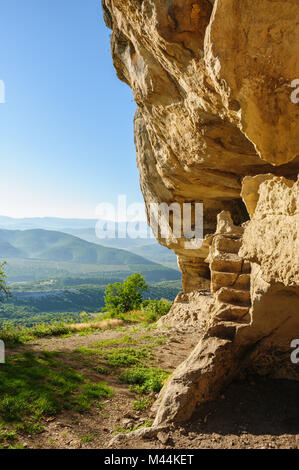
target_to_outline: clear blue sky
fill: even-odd
[[[115,202],[118,194],[128,194],[128,203],[144,201],[140,192],[133,137],[133,118],[136,107],[129,87],[118,80],[113,68],[110,50],[110,32],[103,23],[100,0],[2,0],[0,14],[0,79],[6,83],[6,104],[0,104],[0,151],[1,161],[0,214],[15,217],[44,216],[73,217],[93,217],[96,205],[101,202]]]

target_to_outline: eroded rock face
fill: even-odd
[[[235,378],[248,372],[272,377],[299,380],[299,370],[297,365],[291,362],[291,341],[299,335],[299,282],[294,283],[293,273],[299,266],[289,256],[285,256],[287,249],[284,245],[284,261],[274,256],[274,261],[267,249],[267,244],[261,249],[262,239],[250,239],[250,229],[256,225],[256,219],[266,226],[268,217],[280,216],[282,208],[293,216],[298,213],[298,197],[296,207],[290,204],[298,189],[297,184],[275,177],[261,184],[260,195],[253,219],[247,223],[246,229],[234,226],[228,212],[219,213],[216,233],[214,234],[208,259],[212,274],[211,289],[214,294],[214,298],[209,307],[204,333],[200,336],[198,344],[190,356],[178,367],[164,387],[155,406],[156,415],[154,426],[160,426],[174,421],[181,422],[189,419],[197,405],[213,400],[225,386]],[[170,322],[177,316],[177,304],[169,314],[169,319],[165,318],[163,324]],[[281,278],[272,271],[276,262],[283,264]],[[274,194],[278,186],[285,197],[278,202]],[[288,227],[293,238],[296,224],[289,220]],[[255,263],[248,252],[247,245],[253,251]],[[288,249],[296,256],[292,245]],[[277,234],[282,225],[277,224]]]
[[[253,144],[259,156],[264,160],[276,165],[293,161],[298,154],[297,131],[299,112],[290,99],[292,80],[297,77],[299,65],[297,46],[299,39],[299,31],[295,23],[299,13],[299,3],[295,0],[246,0],[241,2],[237,0],[217,0],[208,28],[205,45],[205,61],[215,88],[221,96],[222,102],[229,117],[241,130]]]
[[[209,311],[214,300],[210,291],[206,290],[194,291],[190,293],[180,293],[175,300],[169,314],[160,318],[158,325],[160,327],[167,326],[173,327],[182,331],[191,329],[195,335],[198,331],[198,335],[203,330],[209,318]]]
[[[186,248],[186,237],[158,237],[159,241],[176,252],[182,273],[184,293],[177,300],[163,323],[193,325],[202,306],[206,305],[205,330],[192,354],[175,372],[163,390],[157,403],[156,427],[171,421],[183,421],[190,417],[196,405],[214,398],[225,384],[247,369],[277,377],[298,378],[298,369],[290,362],[290,339],[299,335],[298,222],[298,189],[299,155],[297,137],[299,122],[299,106],[291,99],[292,81],[299,77],[297,46],[299,40],[296,22],[299,15],[299,0],[131,0],[102,0],[106,23],[112,30],[112,55],[118,77],[131,87],[137,106],[134,127],[140,182],[150,220],[150,203],[204,203],[204,242],[201,247]],[[213,301],[202,298],[198,291],[209,284],[210,276]]]
[[[130,86],[138,106],[135,121],[135,135],[138,167],[140,172],[141,187],[147,207],[153,202],[204,203],[204,234],[215,232],[217,213],[229,209],[236,224],[244,222],[249,216],[240,197],[242,178],[248,175],[271,173],[294,178],[298,171],[298,146],[296,147],[296,123],[299,108],[291,102],[291,81],[296,78],[297,53],[296,46],[298,40],[294,22],[299,12],[298,0],[262,0],[219,0],[214,2],[209,0],[103,0],[106,23],[112,30],[112,55],[118,77]],[[202,279],[206,280],[208,273],[203,262],[207,255],[206,248],[193,250],[192,256],[185,248],[185,238],[175,240],[159,238],[159,241],[175,251],[183,268],[183,281],[186,291],[194,290],[194,265],[202,275],[197,276],[198,288]]]
[[[270,284],[276,283],[280,283],[287,287],[294,287],[299,285],[299,240],[298,236],[299,230],[299,179],[295,182],[283,178],[273,177],[266,175],[265,181],[256,187],[256,192],[258,200],[250,222],[246,224],[242,247],[241,254],[252,262],[258,263],[261,267],[263,279]],[[244,182],[245,203],[248,192],[246,189],[251,183],[251,179],[247,178]]]

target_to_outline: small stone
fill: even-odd
[[[51,422],[55,420],[57,418],[53,417],[48,417],[47,419],[46,417],[46,422]]]
[[[133,424],[131,419],[126,418],[122,420],[122,423],[123,427],[127,428],[127,429],[131,427],[132,425]]]
[[[170,437],[168,433],[163,432],[159,432],[157,435],[158,440],[164,445],[166,445],[168,442]]]

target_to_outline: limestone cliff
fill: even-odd
[[[296,134],[298,119],[298,107],[290,100],[292,80],[297,77],[298,65],[297,45],[299,32],[295,27],[299,12],[298,0],[245,0],[241,2],[237,0],[102,0],[106,23],[112,30],[112,55],[118,77],[131,86],[137,105],[135,124],[136,149],[142,189],[147,207],[152,202],[204,202],[204,216],[205,233],[212,233],[216,226],[216,216],[222,210],[230,210],[235,223],[246,221],[247,213],[240,197],[242,177],[248,175],[271,173],[292,178],[297,174],[299,161]],[[194,272],[197,281],[210,275],[203,261],[207,254],[205,250],[192,253],[185,249],[183,238],[179,240],[159,240],[180,255],[185,290],[194,290]]]
[[[141,186],[147,208],[153,202],[203,203],[205,242],[200,249],[187,250],[185,237],[158,238],[160,242],[176,252],[182,272],[184,290],[187,294],[207,286],[212,272],[212,289],[214,300],[205,334],[194,353],[178,371],[162,395],[161,408],[157,416],[157,424],[168,416],[174,418],[190,416],[196,403],[208,399],[237,373],[244,361],[265,343],[262,339],[268,337],[267,350],[275,363],[279,354],[285,358],[290,331],[299,337],[298,316],[298,186],[299,156],[297,134],[299,122],[299,106],[291,98],[293,80],[299,77],[298,55],[299,31],[299,0],[102,0],[106,24],[112,31],[111,45],[113,60],[118,77],[131,87],[137,106],[134,126],[137,157]],[[170,315],[178,315],[179,301]],[[256,352],[254,363],[258,363],[262,353]],[[272,310],[271,297],[276,306]]]

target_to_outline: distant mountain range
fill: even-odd
[[[21,230],[14,230],[0,229],[0,261],[8,261],[5,269],[9,282],[31,282],[58,279],[70,277],[80,278],[84,284],[85,279],[96,278],[103,284],[122,279],[135,272],[140,272],[145,276],[148,282],[175,281],[180,279],[180,274],[175,263],[162,263],[166,259],[158,253],[159,249],[166,250],[173,257],[173,253],[160,245],[140,247],[140,252],[148,253],[148,257],[124,250],[95,244],[66,233],[41,229]]]
[[[81,263],[90,264],[113,265],[121,266],[124,265],[142,265],[153,264],[155,263],[138,255],[127,251],[111,248],[88,242],[75,236],[60,232],[39,229],[27,230],[0,230],[0,257],[7,258],[21,258]]]
[[[38,218],[40,217],[32,218],[13,218],[5,216],[0,216],[0,228],[3,229],[21,230],[32,229],[38,229],[52,230],[63,231],[62,229],[67,227],[72,228],[82,229],[87,228],[92,228],[94,229],[98,219],[78,219],[58,218],[50,217]]]
[[[81,219],[59,218],[53,218],[49,217],[41,218],[13,218],[0,215],[0,229],[18,230],[39,229],[59,231],[76,235],[82,232],[86,232],[90,236],[96,238],[97,242],[101,244],[101,240],[96,237],[95,228],[97,223],[101,222],[105,223],[107,221],[101,221],[98,219]],[[143,240],[147,238],[148,226],[145,221],[139,221],[139,232]],[[118,223],[116,223],[116,233],[118,229]]]
[[[147,245],[137,246],[131,249],[132,253],[142,256],[154,262],[170,267],[174,269],[178,269],[177,257],[173,251],[161,245],[154,241],[154,243]]]
[[[17,219],[4,216],[0,216],[0,229],[17,230],[40,229],[48,231],[57,231],[72,235],[88,242],[106,247],[130,251],[149,260],[177,269],[177,259],[175,254],[170,250],[162,246],[153,238],[147,238],[147,224],[144,222],[140,222],[140,232],[143,234],[141,238],[134,239],[130,238],[101,239],[97,238],[95,228],[98,219],[82,219],[52,218],[48,217],[42,218],[29,218]],[[12,256],[21,257],[21,252],[14,246],[4,245],[7,240],[0,241],[0,257],[7,249],[7,256]]]
[[[87,241],[105,246],[129,250],[134,247],[149,244],[156,243],[155,239],[148,238],[148,226],[146,222],[142,221],[139,222],[139,228],[140,238],[136,239],[127,238],[123,239],[119,238],[111,239],[101,239],[96,236],[96,225],[99,220],[97,219],[82,219],[52,218],[48,217],[42,218],[12,218],[4,216],[0,216],[0,229],[15,230],[44,229],[43,230],[57,231],[70,234],[83,239]],[[118,232],[118,225],[116,222],[116,235]]]

